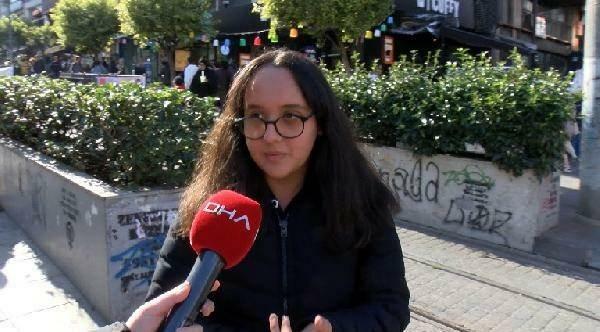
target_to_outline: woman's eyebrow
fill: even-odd
[[[246,105],[245,109],[248,110],[260,110],[263,108],[259,105],[255,104],[250,104]]]
[[[284,109],[307,109],[308,107],[303,105],[297,104],[286,104],[281,107]]]

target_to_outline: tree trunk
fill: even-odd
[[[329,31],[325,33],[325,37],[331,42],[333,46],[339,50],[341,58],[341,60],[347,72],[351,72],[351,66],[347,50],[343,44],[340,40],[338,34],[333,31]]]
[[[338,47],[340,51],[341,57],[342,62],[345,68],[348,72],[350,72],[352,68],[351,69],[351,64],[349,59],[348,52],[346,48],[343,44],[344,43],[339,43]]]
[[[170,47],[166,49],[166,54],[167,60],[169,67],[170,73],[170,77],[171,83],[175,77],[175,59],[174,61],[175,53],[175,49],[174,47]]]

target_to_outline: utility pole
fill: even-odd
[[[11,64],[13,63],[13,29],[10,7],[10,0],[5,0],[6,7],[8,18],[8,36],[7,53],[7,57]]]
[[[600,28],[600,0],[586,0],[585,13],[585,38],[583,68],[584,72],[583,81],[583,90],[584,98],[582,108],[583,121],[581,159],[579,172],[581,181],[578,216],[580,221],[600,226]]]

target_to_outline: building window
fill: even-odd
[[[530,31],[534,30],[533,4],[531,0],[524,0],[522,6],[522,22],[521,27]]]

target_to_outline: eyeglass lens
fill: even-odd
[[[302,119],[293,115],[285,115],[274,121],[275,128],[279,135],[286,138],[293,138],[299,136],[303,131],[304,127],[304,123]],[[245,136],[251,139],[257,139],[263,137],[266,131],[267,123],[265,120],[258,117],[251,117],[243,119],[243,132]]]

